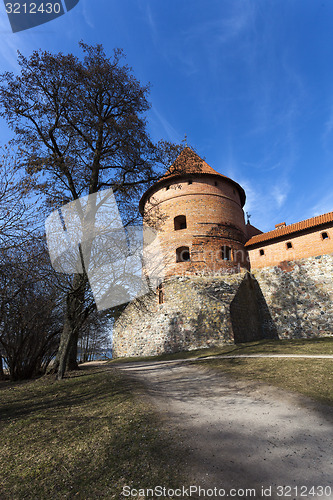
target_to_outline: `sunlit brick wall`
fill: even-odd
[[[211,175],[197,177],[193,175],[178,181],[174,181],[160,188],[146,203],[145,212],[150,215],[156,213],[160,219],[159,236],[164,254],[167,270],[167,276],[187,274],[194,274],[198,272],[217,272],[221,270],[235,270],[248,267],[247,254],[243,246],[246,240],[244,216],[238,190],[232,183]],[[176,262],[176,249],[181,247],[188,247],[190,254],[190,262]],[[186,228],[175,230],[174,223],[174,218],[181,215],[186,216]],[[221,250],[225,245],[231,249],[230,260],[224,260]]]
[[[319,228],[315,228],[301,233],[296,233],[293,235],[285,236],[278,241],[264,242],[261,245],[257,244],[252,248],[248,248],[251,269],[257,269],[270,266],[274,266],[285,261],[292,261],[313,256],[326,255],[333,253],[333,224],[328,225],[324,225]],[[291,248],[287,247],[287,243],[291,244]]]

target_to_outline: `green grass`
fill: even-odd
[[[0,430],[1,434],[0,457],[0,500],[11,499],[64,499],[68,498],[89,499],[95,498],[120,499],[123,485],[135,487],[153,487],[158,484],[165,484],[171,487],[182,484],[180,464],[186,451],[182,451],[175,444],[175,439],[157,417],[153,409],[143,395],[140,385],[127,378],[112,367],[79,371],[60,382],[55,382],[53,378],[45,377],[38,380],[21,383],[1,382],[0,387]]]

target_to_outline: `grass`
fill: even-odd
[[[299,393],[312,398],[326,404],[333,405],[333,359],[312,359],[260,358],[241,358],[239,359],[217,359],[197,361],[195,363],[215,370],[219,372],[226,373],[239,379],[254,380],[264,382],[285,389]]]
[[[326,338],[304,339],[278,340],[264,340],[240,344],[228,344],[224,346],[186,351],[169,354],[163,354],[156,356],[117,358],[109,362],[112,364],[131,362],[147,361],[151,360],[160,361],[178,359],[200,358],[209,356],[224,355],[253,354],[333,354],[333,337]]]
[[[159,484],[174,486],[182,484],[181,466],[184,452],[175,443],[175,439],[158,418],[142,393],[140,385],[124,376],[112,367],[77,372],[60,382],[55,382],[53,378],[45,377],[38,380],[21,383],[1,382],[0,387],[0,429],[1,435],[0,458],[0,500],[31,499],[63,499],[70,498],[87,499],[98,498],[119,499],[124,485],[135,487],[153,487]]]
[[[302,339],[282,340],[265,340],[236,345],[232,344],[213,348],[197,350],[146,358],[131,358],[132,361],[139,361],[151,359],[158,360],[165,360],[194,358],[193,365],[198,364],[240,379],[261,381],[281,388],[297,392],[327,404],[333,405],[333,359],[313,359],[259,358],[219,359],[208,359],[212,356],[223,355],[270,354],[289,354],[320,355],[333,354],[333,337],[329,338]],[[121,358],[112,362],[116,363],[130,360]]]
[[[126,485],[136,488],[151,487],[161,484],[174,488],[186,482],[180,464],[186,462],[186,447],[182,444],[179,436],[162,421],[148,402],[140,385],[117,371],[115,361],[100,368],[86,368],[57,383],[52,376],[22,383],[0,382],[0,500],[50,499],[84,499],[98,498],[117,499],[122,498],[122,488]],[[307,340],[266,341],[179,353],[143,359],[173,359],[196,357],[194,363],[238,378],[261,381],[303,394],[333,405],[332,359],[282,359],[269,358],[201,359],[206,356],[221,354],[295,353],[300,354],[333,354],[333,338]],[[144,358],[133,358],[139,362]]]

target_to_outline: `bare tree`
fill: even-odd
[[[62,326],[63,306],[63,297],[56,285],[58,277],[51,267],[44,243],[41,238],[33,237],[28,241],[23,241],[18,245],[3,252],[3,258],[0,265],[0,347],[12,380],[30,378],[46,370],[47,366],[56,353]]]
[[[111,321],[107,314],[95,314],[90,315],[89,319],[81,330],[79,338],[79,343],[80,363],[94,360],[97,357],[102,357],[110,348],[110,341]]]
[[[89,46],[81,42],[80,46],[84,55],[82,61],[72,54],[53,54],[36,50],[29,59],[19,54],[21,73],[17,76],[7,72],[0,77],[0,114],[15,131],[20,150],[21,163],[26,167],[25,184],[31,186],[43,193],[50,207],[57,208],[63,204],[111,187],[115,194],[124,224],[134,223],[139,220],[137,207],[140,196],[145,188],[159,177],[161,169],[171,164],[182,148],[165,142],[153,144],[147,131],[147,125],[144,114],[150,107],[147,97],[149,89],[137,80],[128,66],[120,64],[123,54],[121,50],[115,50],[112,58],[107,58],[101,45]],[[88,286],[87,274],[83,268],[83,272],[73,275],[66,299],[66,309],[59,351],[57,356],[58,378],[63,378],[66,366],[76,368],[76,349],[79,332],[92,309],[86,302]]]

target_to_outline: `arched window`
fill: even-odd
[[[228,260],[228,261],[232,260],[231,255],[231,247],[227,246],[223,246],[221,250],[221,254],[222,260]]]
[[[186,216],[184,215],[180,215],[174,218],[174,228],[175,230],[179,230],[186,229],[187,226],[186,221]]]
[[[176,262],[186,262],[190,261],[190,256],[189,247],[184,246],[176,249]]]

